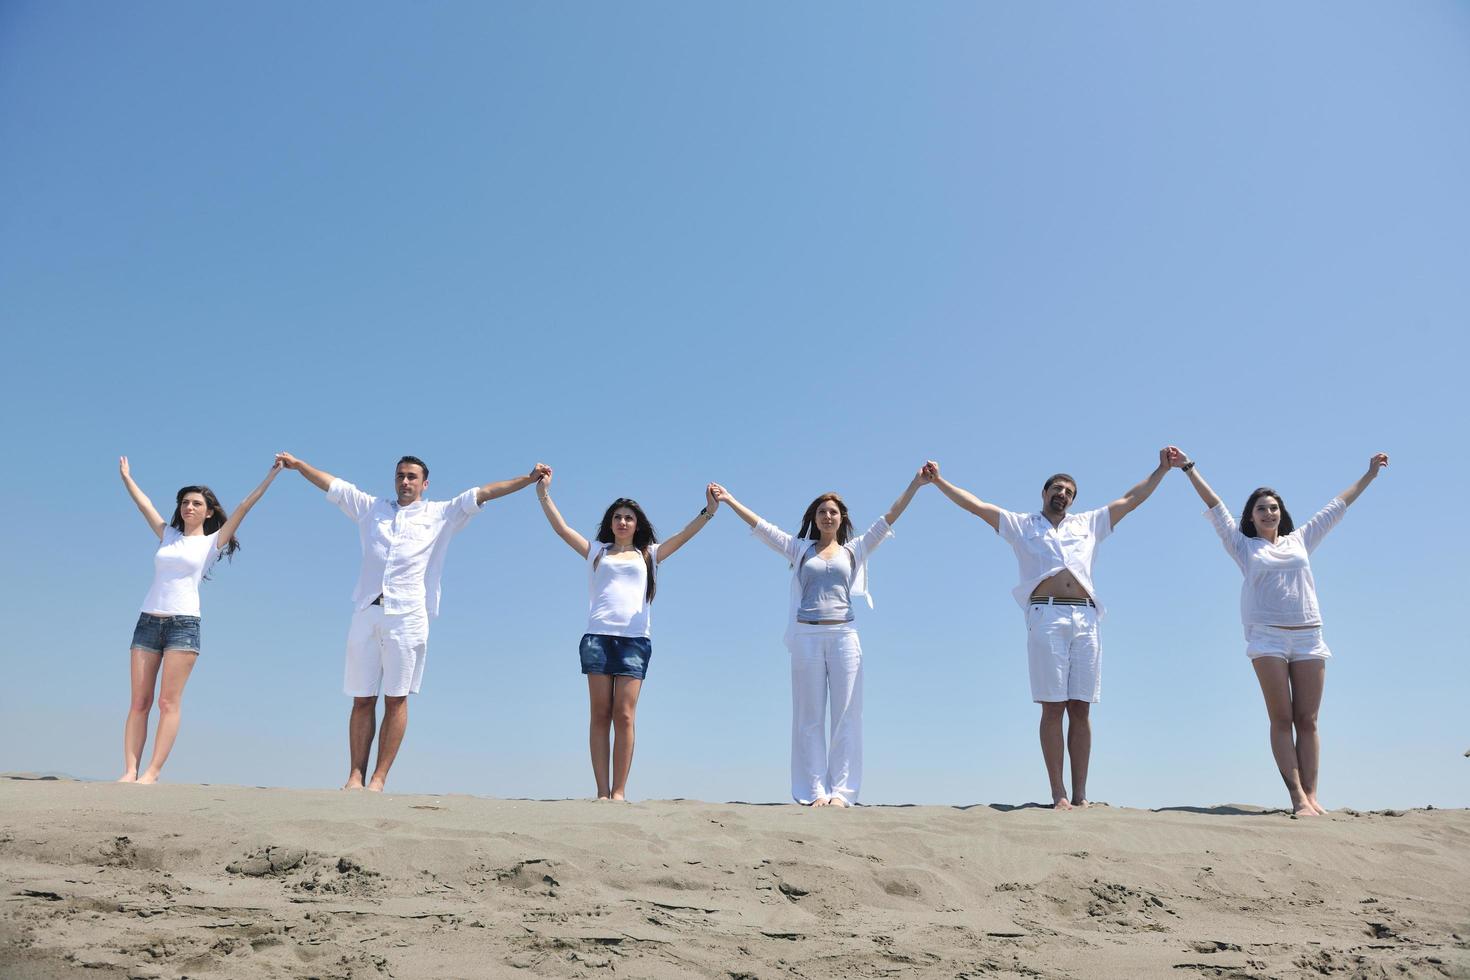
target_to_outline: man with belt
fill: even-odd
[[[1055,809],[1087,806],[1086,783],[1091,748],[1090,705],[1099,701],[1101,655],[1098,621],[1105,611],[1093,587],[1092,572],[1096,549],[1121,519],[1150,497],[1169,468],[1167,448],[1159,452],[1159,465],[1150,475],[1106,507],[1080,513],[1067,513],[1077,494],[1077,482],[1068,474],[1058,472],[1044,481],[1041,511],[1028,514],[1012,513],[982,500],[941,478],[937,462],[925,463],[935,485],[956,504],[983,519],[1013,547],[1020,568],[1021,582],[1012,593],[1026,614],[1030,681],[1033,700],[1041,705],[1040,740]],[[1070,752],[1073,790],[1070,799],[1063,780],[1064,750]],[[1063,716],[1069,719],[1066,738],[1063,734]]]
[[[359,579],[353,594],[354,612],[347,639],[344,692],[354,699],[349,725],[350,774],[344,788],[382,791],[406,730],[408,715],[407,696],[419,691],[426,659],[429,623],[439,612],[441,574],[449,541],[489,501],[532,485],[546,468],[539,463],[528,475],[472,488],[449,501],[422,501],[428,482],[428,466],[416,456],[401,457],[395,473],[396,500],[385,500],[366,494],[353,485],[284,452],[276,458],[287,469],[297,470],[359,526],[363,557]],[[377,722],[378,695],[384,698],[384,714],[378,736],[378,759],[370,780],[365,777]]]

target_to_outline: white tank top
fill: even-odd
[[[589,576],[589,617],[586,633],[631,637],[648,637],[650,633],[650,604],[646,599],[648,567],[642,555],[635,552],[614,556],[606,554],[608,546],[595,542],[589,550],[588,562]],[[650,546],[650,555],[656,569],[658,544]]]
[[[142,612],[163,616],[185,615],[200,616],[199,583],[221,554],[215,547],[217,534],[186,536],[169,525],[165,530],[154,560],[155,570],[153,582],[141,608]]]

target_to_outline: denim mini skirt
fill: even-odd
[[[628,637],[600,634],[587,634],[582,637],[579,648],[582,673],[631,677],[642,680],[645,676],[651,656],[651,640],[647,637]]]

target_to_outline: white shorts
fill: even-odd
[[[1324,641],[1321,627],[1298,629],[1256,625],[1246,628],[1247,644],[1247,656],[1252,660],[1262,657],[1277,657],[1292,662],[1317,659],[1324,660],[1330,658],[1331,654]]]
[[[386,614],[380,605],[371,605],[353,614],[348,634],[344,678],[344,693],[352,697],[401,696],[419,692],[427,654],[428,617],[423,609],[404,614]]]
[[[1033,603],[1027,607],[1026,616],[1028,635],[1027,645],[1032,699],[1037,703],[1075,700],[1097,703],[1100,699],[1100,677],[1101,655],[1096,607],[1084,605],[1052,605]]]

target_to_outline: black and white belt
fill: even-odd
[[[1032,596],[1028,602],[1033,605],[1091,606],[1095,608],[1096,604],[1091,597],[1080,598],[1036,596]]]

